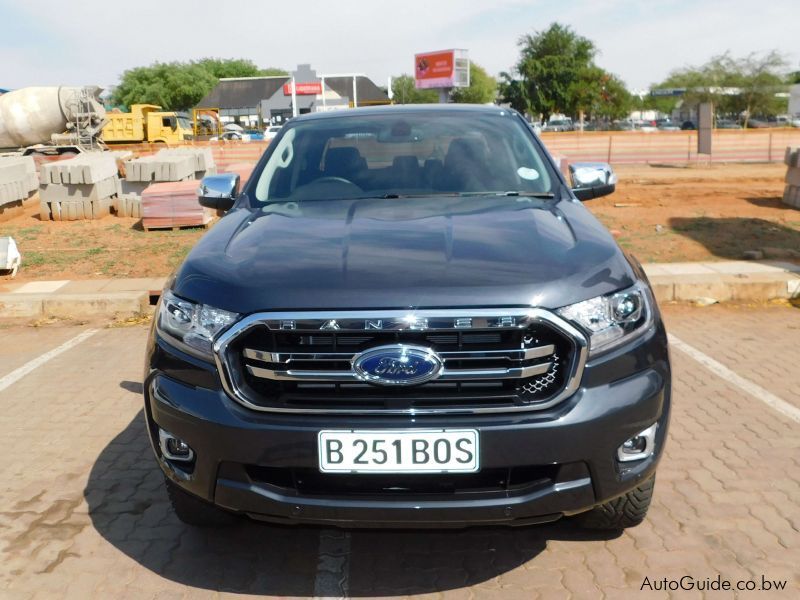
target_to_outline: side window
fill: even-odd
[[[296,161],[294,161],[294,144],[297,130],[291,129],[282,139],[261,174],[256,187],[256,197],[259,201],[263,201],[288,195],[291,187],[289,174],[296,171]]]
[[[162,126],[167,128],[171,127],[171,122],[169,117],[162,117]]]

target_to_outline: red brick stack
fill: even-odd
[[[152,183],[142,193],[142,226],[147,231],[151,229],[174,228],[193,226],[205,226],[209,224],[215,213],[199,204],[197,193],[199,182],[195,180],[174,182]]]

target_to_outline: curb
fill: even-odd
[[[145,292],[112,292],[85,294],[0,294],[0,316],[9,318],[22,317],[32,318],[39,317],[47,317],[68,318],[106,316],[131,317],[147,311],[149,307],[149,294]]]
[[[800,276],[792,273],[771,274],[749,273],[748,274],[720,275],[652,275],[648,277],[658,302],[683,301],[690,302],[702,298],[710,298],[719,302],[732,301],[743,301],[756,302],[800,297]]]
[[[28,293],[0,293],[0,318],[39,318],[46,317],[69,318],[105,317],[127,318],[151,311],[150,298],[160,292],[140,289],[151,282],[147,280],[109,280],[104,282],[42,282],[29,288]],[[698,272],[698,267],[688,267],[689,273],[664,273],[665,269],[682,267],[667,264],[650,269],[648,277],[658,302],[692,302],[708,299],[718,302],[734,301],[763,302],[779,299],[787,300],[800,297],[800,270],[790,265],[786,269],[774,268],[769,271],[733,272]],[[44,289],[48,283],[62,284],[61,289],[54,293]],[[123,291],[104,291],[91,288],[98,285],[114,290],[122,287]],[[141,288],[137,290],[124,289],[136,286]],[[70,292],[62,293],[71,288]]]

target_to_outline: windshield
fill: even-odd
[[[383,114],[345,116],[298,122],[285,130],[259,176],[255,190],[256,201],[265,202],[291,202],[355,198],[510,193],[550,195],[557,184],[533,136],[517,117],[506,111],[491,113],[448,113],[441,111],[410,113],[387,112]]]

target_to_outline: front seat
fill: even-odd
[[[356,148],[352,147],[337,147],[328,149],[325,155],[325,162],[323,172],[323,177],[338,177],[343,178],[357,184],[361,181],[367,168],[367,163]]]
[[[450,144],[445,159],[443,168],[438,178],[437,186],[439,190],[460,192],[488,190],[487,164],[488,158],[485,145],[481,140],[466,138],[455,138]]]

